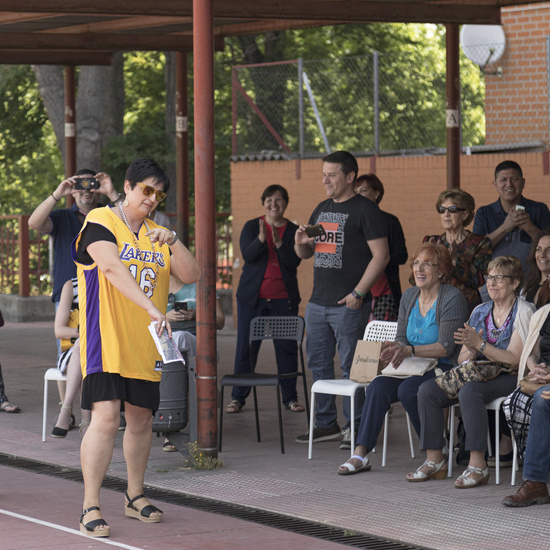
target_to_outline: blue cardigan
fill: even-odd
[[[259,231],[259,218],[247,221],[240,235],[240,245],[241,253],[244,263],[236,295],[238,300],[251,307],[255,307],[257,302],[260,289],[268,263],[269,253],[267,243],[263,243],[258,239]],[[280,268],[286,290],[288,294],[290,307],[299,305],[301,300],[298,288],[297,275],[297,268],[301,261],[294,250],[295,233],[299,227],[288,220],[282,239],[283,243],[281,247],[276,249]]]

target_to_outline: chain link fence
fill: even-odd
[[[446,139],[445,115],[446,79],[444,61],[438,71],[432,65],[421,63],[406,54],[387,55],[374,52],[368,56],[318,60],[300,60],[258,65],[237,66],[233,68],[233,155],[257,154],[275,151],[304,156],[342,149],[358,152],[385,153],[445,147]],[[470,112],[462,112],[462,124],[480,127],[478,122],[469,121]]]

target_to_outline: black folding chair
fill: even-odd
[[[257,437],[257,442],[261,441],[260,434],[256,387],[261,386],[274,386],[276,390],[281,451],[284,455],[284,444],[281,405],[280,382],[284,379],[301,376],[303,380],[306,415],[309,423],[309,405],[303,353],[303,341],[305,326],[304,319],[299,316],[265,316],[252,319],[250,326],[250,334],[249,341],[250,349],[251,373],[227,375],[221,379],[221,404],[219,438],[219,452],[222,450],[224,387],[229,386],[251,386],[253,390]],[[253,353],[253,341],[269,340],[294,340],[298,342],[299,365],[300,370],[293,373],[283,374],[273,373],[266,374],[254,372],[256,367],[257,353]]]

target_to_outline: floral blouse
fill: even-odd
[[[486,283],[484,278],[487,273],[487,267],[492,258],[492,242],[488,237],[477,235],[467,230],[466,238],[452,249],[445,233],[439,236],[424,236],[423,243],[429,242],[445,245],[451,253],[454,267],[451,276],[451,284],[462,292],[468,303],[468,309],[470,313],[482,300],[478,289]]]

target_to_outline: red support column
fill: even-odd
[[[65,176],[68,177],[74,175],[76,171],[76,134],[75,89],[75,66],[66,66],[65,69]],[[70,207],[74,202],[72,195],[66,196],[66,206]]]
[[[460,81],[459,58],[459,26],[455,24],[448,24],[446,27],[446,66],[447,70],[446,87],[446,127],[447,163],[447,189],[460,188],[461,123],[460,102]]]
[[[217,383],[215,310],[216,306],[215,286],[216,282],[215,185],[214,143],[214,78],[213,63],[214,57],[213,0],[193,0],[194,89],[195,188],[195,204],[196,220],[195,229],[196,255],[202,270],[202,277],[197,286],[197,356],[196,369],[198,449],[211,456],[217,456],[218,449],[217,432]]]
[[[177,232],[185,246],[189,247],[189,177],[188,154],[188,106],[187,83],[187,52],[176,52],[176,161],[177,183]]]

